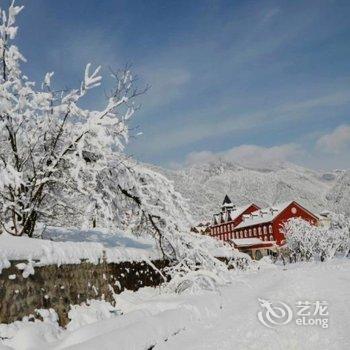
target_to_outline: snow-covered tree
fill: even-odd
[[[134,99],[142,92],[135,88],[133,76],[128,68],[122,71],[111,74],[116,83],[107,100],[104,108],[100,110],[91,110],[80,108],[80,101],[94,88],[101,84],[100,67],[92,70],[90,63],[86,67],[83,80],[79,88],[65,91],[57,91],[52,87],[53,73],[47,73],[40,87],[30,80],[21,72],[20,65],[25,59],[17,48],[12,42],[18,32],[15,23],[16,17],[23,8],[12,3],[7,11],[1,11],[0,38],[0,169],[1,221],[4,230],[14,235],[33,235],[38,218],[50,217],[59,206],[68,208],[72,205],[71,196],[78,193],[87,198],[111,220],[114,215],[110,207],[111,199],[105,195],[107,191],[101,178],[112,162],[118,160],[128,139],[128,128],[127,123],[135,111]]]
[[[100,67],[92,70],[90,63],[86,67],[84,77],[79,88],[61,91],[53,89],[53,73],[47,73],[39,86],[27,78],[19,68],[25,59],[12,42],[18,32],[14,22],[23,7],[12,4],[7,11],[1,11],[0,29],[0,220],[3,230],[14,235],[33,235],[39,221],[51,222],[57,220],[64,226],[71,217],[78,218],[81,225],[99,225],[105,227],[129,227],[135,232],[146,232],[155,238],[164,257],[172,262],[168,272],[172,276],[176,275],[181,279],[176,281],[183,286],[191,270],[193,275],[188,281],[200,280],[200,284],[210,285],[214,279],[226,280],[227,266],[213,256],[219,255],[231,258],[234,254],[231,249],[215,239],[189,233],[191,221],[186,202],[175,190],[173,184],[163,176],[127,156],[124,149],[128,141],[128,121],[135,113],[135,98],[144,91],[135,88],[133,75],[128,68],[111,74],[116,83],[101,111],[81,108],[81,101],[91,90],[101,84]]]
[[[339,254],[344,256],[348,255],[350,248],[350,220],[341,214],[330,214],[331,222],[330,227],[319,227],[310,224],[304,220],[296,218],[291,219],[284,225],[283,230],[286,239],[287,245],[293,257],[297,260],[305,260],[318,259],[323,261],[325,260],[332,259],[335,255]]]

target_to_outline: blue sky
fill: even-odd
[[[94,0],[68,1],[24,0],[25,9],[18,18],[20,30],[16,41],[28,61],[23,70],[33,79],[40,80],[47,71],[55,71],[56,87],[73,87],[78,85],[86,63],[101,64],[107,77],[108,66],[117,68],[131,62],[141,82],[148,82],[152,87],[142,99],[142,108],[135,117],[132,125],[144,134],[132,140],[128,151],[143,161],[169,166],[198,162],[217,157],[226,157],[232,159],[258,158],[266,160],[287,159],[316,169],[350,168],[350,1],[199,1],[140,1]],[[101,89],[92,94],[87,104],[93,107],[101,106],[105,91]]]

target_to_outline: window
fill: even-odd
[[[271,241],[275,240],[274,239],[272,235],[271,234],[269,240]]]
[[[267,241],[268,239],[266,235],[264,238],[264,241]]]
[[[258,229],[259,237],[262,233],[262,230],[260,226],[259,225]]]
[[[263,226],[263,232],[265,236],[267,233],[267,227],[265,226]]]
[[[247,238],[247,230],[244,230],[244,237]]]
[[[273,225],[269,225],[269,233],[272,234],[273,233],[272,226]]]
[[[243,233],[244,232],[240,231],[240,238],[243,238]]]
[[[257,232],[256,228],[253,228],[253,233],[255,237]]]
[[[252,229],[249,229],[249,235],[251,238],[252,234]]]

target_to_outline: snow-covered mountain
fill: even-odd
[[[350,214],[350,171],[319,172],[285,162],[268,164],[263,168],[259,167],[248,167],[224,160],[217,160],[212,162],[203,164],[196,164],[179,170],[157,169],[173,181],[176,188],[184,197],[189,199],[189,203],[193,216],[197,221],[210,220],[213,213],[218,212],[224,196],[228,194],[231,200],[238,205],[254,202],[262,207],[290,200],[296,200],[308,208],[316,212],[327,209]]]

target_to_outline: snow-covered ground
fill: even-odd
[[[0,336],[8,338],[0,348],[21,349],[100,349],[199,349],[350,349],[350,343],[350,259],[336,259],[327,263],[301,263],[289,265],[285,267],[265,264],[260,271],[240,273],[234,277],[232,284],[221,287],[215,292],[206,291],[196,295],[164,293],[160,289],[144,288],[135,293],[126,291],[120,295],[116,295],[116,310],[102,302],[93,302],[87,307],[75,307],[71,314],[72,321],[65,330],[58,328],[53,315],[48,314],[45,322],[28,323],[22,322],[0,326]],[[285,302],[293,313],[288,324],[275,326],[268,328],[259,321],[257,315],[261,310],[264,320],[266,315],[259,302],[258,298],[275,302]],[[311,302],[326,301],[329,305],[313,315],[314,305],[309,309],[313,312],[307,319],[320,317],[328,320],[329,328],[323,328],[319,325],[296,325],[298,300]],[[274,318],[276,322],[289,321],[285,319]]]

